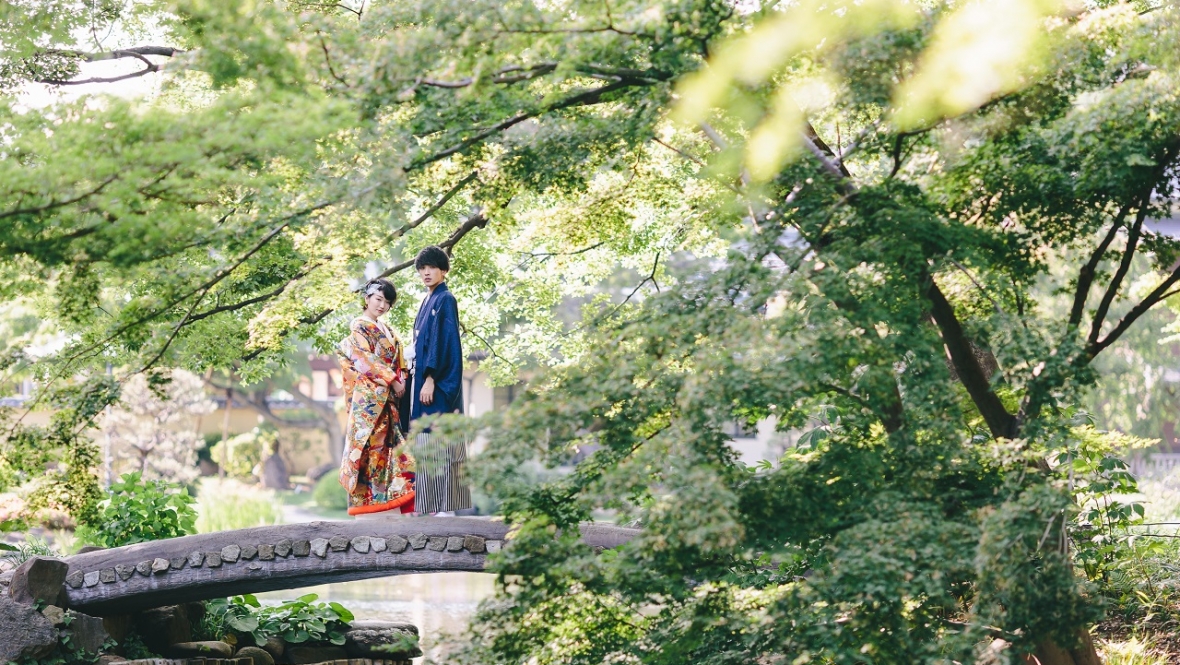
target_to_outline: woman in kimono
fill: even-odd
[[[348,514],[362,515],[394,510],[411,514],[414,509],[415,462],[406,445],[398,420],[398,400],[405,392],[408,373],[400,341],[380,319],[396,300],[396,289],[387,279],[375,279],[364,287],[363,314],[350,323],[350,335],[339,344],[338,353],[343,375],[344,396],[348,411],[345,443],[339,478],[348,495]]]

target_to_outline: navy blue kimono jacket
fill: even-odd
[[[463,412],[463,358],[460,339],[457,301],[444,282],[435,287],[421,305],[414,324],[415,336],[414,380],[410,409],[410,420],[415,420],[424,415]],[[427,377],[433,377],[435,386],[433,404],[423,405],[420,400],[421,387]]]

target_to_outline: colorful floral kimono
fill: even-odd
[[[403,512],[413,512],[415,464],[398,425],[398,405],[392,389],[395,380],[405,381],[408,375],[400,341],[386,326],[362,316],[353,320],[350,326],[351,334],[339,344],[338,354],[343,373],[344,396],[348,411],[345,446],[339,478],[348,495],[348,514],[355,515],[399,509]]]

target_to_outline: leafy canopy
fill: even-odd
[[[92,62],[113,60],[166,69],[160,95],[134,103],[105,97],[28,110],[4,101],[5,160],[0,161],[0,269],[5,297],[25,299],[65,334],[63,348],[32,367],[46,386],[67,386],[110,362],[118,378],[164,366],[235,370],[247,380],[262,378],[296,338],[329,347],[352,315],[360,272],[388,274],[412,297],[408,261],[419,246],[438,242],[451,251],[467,346],[487,351],[486,369],[506,381],[522,370],[547,365],[524,400],[490,421],[490,447],[476,472],[519,529],[496,563],[503,591],[477,620],[464,658],[481,663],[966,662],[998,638],[999,657],[1035,651],[1042,663],[1094,662],[1086,628],[1102,613],[1085,573],[1106,560],[1078,538],[1092,518],[1074,481],[1101,493],[1126,485],[1103,440],[1076,419],[1099,359],[1180,283],[1175,242],[1148,222],[1170,214],[1179,152],[1175,44],[1180,18],[1174,7],[1135,2],[728,2],[716,0],[508,3],[478,0],[347,3],[182,0],[90,14],[68,3],[58,26],[33,1],[9,3],[0,31],[9,85],[87,76]],[[808,436],[776,464],[749,470],[726,445],[731,422],[766,420]],[[574,524],[605,510],[644,528],[636,542],[599,557],[576,542]],[[537,485],[528,463],[559,464],[593,450],[567,477]],[[609,304],[593,288],[623,267],[635,277]],[[9,445],[56,436],[57,449],[80,449],[65,430],[23,431]],[[117,381],[83,383],[84,405],[115,399]],[[113,31],[119,44],[77,38],[88,21]],[[404,330],[415,297],[401,298],[391,320]],[[589,301],[578,317],[557,306],[573,297]],[[144,47],[144,35],[164,35],[174,47]],[[1128,280],[1134,263],[1150,266],[1148,279]],[[37,36],[10,39],[18,24]]]

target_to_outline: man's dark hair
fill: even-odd
[[[374,285],[378,286],[381,293],[392,308],[397,298],[397,292],[395,286],[388,279],[382,278],[376,278],[367,282],[360,292],[362,296],[361,307],[363,311],[366,307],[366,303],[370,289]]]
[[[432,245],[424,248],[419,252],[415,260],[415,269],[418,270],[428,266],[432,266],[444,271],[450,271],[450,258],[442,248]]]

